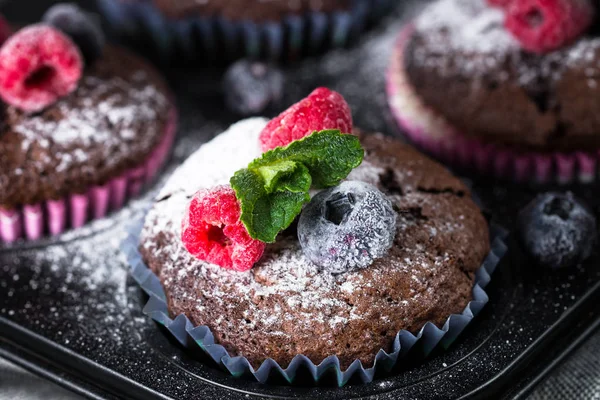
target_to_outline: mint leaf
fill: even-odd
[[[286,161],[300,162],[308,168],[313,181],[313,185],[318,188],[324,188],[337,185],[343,179],[355,168],[361,164],[364,156],[364,151],[357,137],[352,135],[344,134],[337,130],[327,130],[316,132],[290,144],[286,147],[274,149],[263,154],[261,158],[255,159],[247,168],[254,169],[266,166],[271,166]]]
[[[310,201],[309,189],[313,186],[321,188],[335,186],[363,161],[364,152],[357,137],[342,133],[338,130],[327,130],[314,133],[283,148],[277,148],[267,152],[250,163],[248,167],[235,173],[230,182],[241,205],[241,218],[251,237],[269,243],[274,242],[278,233],[290,226],[296,217],[302,210],[303,205]]]
[[[301,178],[302,174],[306,172],[304,166],[292,161],[282,161],[277,163],[273,163],[269,165],[263,165],[253,170],[263,179],[266,192],[269,193],[278,190],[278,185],[286,181],[291,181],[290,183],[294,185],[296,174],[301,174],[297,177]],[[289,190],[294,191],[304,191],[305,186],[301,186],[295,189],[290,186]],[[309,188],[310,186],[310,182],[308,182]]]
[[[297,167],[285,177],[279,177],[279,185],[271,187],[273,180],[264,181],[264,170],[261,174],[258,170],[245,169],[236,172],[231,180],[231,184],[236,193],[236,197],[240,200],[242,214],[241,218],[251,237],[267,243],[274,242],[277,235],[281,230],[287,228],[301,211],[304,204],[310,200],[309,191],[311,184],[311,177],[306,168],[301,164],[294,163]]]

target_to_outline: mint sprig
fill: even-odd
[[[355,168],[361,164],[364,156],[364,151],[357,137],[342,133],[338,130],[323,130],[312,134],[281,148],[270,150],[250,163],[247,168],[237,171],[231,179],[230,182],[241,205],[241,219],[252,238],[268,243],[274,242],[279,232],[290,226],[302,209],[303,205],[310,201],[309,191],[311,187],[322,188],[338,185]]]

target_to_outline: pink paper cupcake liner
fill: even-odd
[[[48,234],[53,236],[63,233],[68,229],[81,227],[91,220],[105,217],[109,212],[117,210],[123,207],[128,199],[138,196],[146,184],[153,180],[167,160],[175,137],[177,125],[177,113],[174,107],[170,112],[165,132],[160,142],[141,165],[130,170],[104,184],[91,187],[86,193],[72,194],[58,200],[50,200],[37,204],[23,206],[18,209],[0,209],[0,242],[11,243],[19,239],[37,240]]]
[[[596,180],[599,166],[600,151],[588,152],[581,151],[568,153],[551,152],[522,151],[510,147],[488,143],[472,138],[455,128],[445,117],[429,107],[419,97],[405,72],[404,55],[405,44],[413,31],[413,26],[409,25],[401,31],[395,47],[387,74],[387,89],[388,100],[393,116],[403,131],[415,145],[432,155],[449,164],[476,170],[480,173],[519,182],[550,183],[566,184],[578,181],[582,183],[590,183]]]

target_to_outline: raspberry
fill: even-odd
[[[590,0],[520,0],[512,2],[508,9],[505,24],[506,28],[520,41],[523,48],[531,52],[542,53],[554,50],[568,44],[573,41],[590,27],[594,18],[594,8]]]
[[[44,25],[33,25],[20,30],[7,40],[0,50],[0,96],[8,103],[25,111],[32,112],[39,111],[75,90],[82,73],[82,60],[78,49],[68,37],[58,30],[52,27]]]
[[[292,142],[300,139],[315,131],[330,129],[338,129],[344,133],[352,133],[352,117],[350,109],[344,98],[339,93],[332,91],[327,88],[321,87],[313,91],[308,97],[293,105],[277,117],[269,122],[262,132],[259,138],[263,152],[281,146],[285,146]]]
[[[228,269],[243,272],[251,269],[256,262],[262,257],[266,244],[262,242],[251,238],[240,219],[241,210],[234,191],[228,186],[220,186],[210,189],[202,189],[194,195],[182,224],[182,241],[187,250],[195,257]]]

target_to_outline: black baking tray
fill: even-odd
[[[181,127],[172,159],[161,180],[124,210],[75,232],[57,238],[34,243],[0,247],[0,355],[65,387],[91,398],[110,399],[124,397],[140,399],[163,398],[191,399],[304,398],[336,399],[369,398],[375,399],[522,398],[557,364],[600,326],[600,254],[596,254],[580,267],[559,271],[544,271],[536,267],[524,256],[512,235],[508,237],[509,252],[498,267],[487,290],[491,301],[449,350],[436,352],[425,361],[409,360],[390,374],[378,377],[372,384],[351,383],[344,387],[272,384],[263,386],[248,379],[232,378],[198,354],[185,353],[165,332],[141,312],[146,298],[128,275],[126,265],[118,247],[127,226],[142,215],[153,194],[173,169],[193,151],[237,119],[225,111],[219,85],[223,69],[206,67],[172,68],[166,70],[176,93],[181,114]],[[341,92],[351,104],[357,126],[402,137],[389,115],[384,92],[384,73],[396,31],[416,10],[406,2],[384,24],[349,49],[334,51],[322,57],[286,67],[288,78],[284,106],[290,104],[317,86],[326,85]],[[589,202],[599,214],[598,185],[549,187],[523,186],[476,176],[468,171],[456,171],[469,181],[493,222],[512,232],[518,210],[542,190],[571,190]],[[11,16],[36,18],[44,7],[35,1],[36,10],[25,10],[14,2],[4,9]]]

